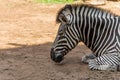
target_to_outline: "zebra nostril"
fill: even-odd
[[[58,63],[62,61],[64,57],[62,54],[59,53],[55,55],[55,62],[59,62]]]
[[[53,50],[55,49],[53,47],[51,50],[50,56],[52,60],[59,63],[60,62],[63,60],[64,55],[60,54],[62,53],[57,53]]]

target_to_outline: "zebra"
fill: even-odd
[[[57,63],[59,63],[63,60],[65,55],[69,52],[76,47],[79,42],[83,42],[92,52],[92,54],[86,55],[82,57],[82,62],[87,63],[89,67],[90,70],[102,70],[115,71],[119,71],[120,69],[120,28],[120,16],[116,15],[109,11],[99,8],[95,7],[91,5],[81,4],[80,5],[76,4],[66,4],[64,7],[59,10],[56,18],[56,22],[60,24],[59,27],[58,32],[54,41],[51,49],[50,56],[53,61]]]

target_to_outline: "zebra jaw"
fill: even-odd
[[[52,60],[56,62],[56,63],[60,63],[64,58],[64,55],[61,53],[55,53],[54,49],[51,49],[51,55],[50,55]]]

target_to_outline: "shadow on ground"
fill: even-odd
[[[90,71],[87,66],[86,64],[81,63],[81,61],[80,59],[84,53],[88,53],[90,52],[84,45],[80,45],[78,46],[72,51],[67,55],[66,54],[65,59],[62,63],[58,64],[57,64],[53,62],[52,62],[49,55],[50,55],[50,49],[52,44],[53,43],[49,42],[48,43],[36,45],[29,46],[25,45],[17,44],[13,43],[9,43],[9,45],[13,45],[19,48],[7,49],[1,49],[0,52],[0,79],[3,80],[104,80],[119,80],[119,76],[120,76],[119,72],[114,72],[114,75],[113,72],[97,71]]]

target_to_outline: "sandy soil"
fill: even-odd
[[[52,62],[49,55],[50,55],[50,50],[52,43],[53,42],[58,28],[58,24],[55,23],[55,19],[57,11],[64,5],[56,4],[57,5],[53,4],[52,5],[48,4],[47,5],[38,3],[34,3],[30,1],[20,0],[0,0],[0,80],[120,80],[120,72],[99,71],[91,71],[88,69],[88,65],[86,64],[81,63],[81,58],[86,52],[86,54],[92,52],[82,44],[80,44],[72,51],[67,55],[66,56],[64,61],[60,64],[56,64]],[[120,2],[109,2],[105,5],[100,7],[106,8],[119,15],[120,15]]]

